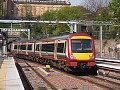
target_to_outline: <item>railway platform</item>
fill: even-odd
[[[25,90],[19,75],[16,67],[15,64],[13,57],[2,57],[0,54],[0,90]]]

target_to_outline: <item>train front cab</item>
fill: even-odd
[[[82,35],[84,36],[77,35],[79,36],[73,36],[70,38],[69,38],[68,42],[69,44],[68,49],[69,47],[68,51],[69,53],[68,57],[69,55],[69,59],[67,63],[67,66],[76,68],[81,69],[89,68],[90,69],[94,69],[96,67],[95,60],[95,49],[94,42],[93,38],[87,35]]]

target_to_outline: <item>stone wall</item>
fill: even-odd
[[[103,48],[102,53],[103,58],[111,58],[118,59],[119,58],[120,60],[120,48],[119,50],[117,49],[116,51],[116,47],[119,42],[120,44],[120,42],[113,40],[103,40],[102,44],[103,42],[102,46],[103,44]],[[96,53],[96,57],[100,57],[100,40],[95,40],[95,45]]]

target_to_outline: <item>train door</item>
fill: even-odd
[[[61,60],[66,58],[66,44],[65,40],[58,40],[57,45],[57,49],[56,47],[57,51],[57,55],[56,53],[57,59]]]
[[[39,55],[41,57],[42,44],[42,42],[37,42],[35,46],[35,54]]]
[[[58,40],[55,40],[54,47],[54,59],[57,60],[57,46]]]

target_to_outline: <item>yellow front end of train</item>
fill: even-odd
[[[77,64],[76,65],[78,66],[83,64],[84,63],[86,67],[96,66],[95,65],[95,50],[94,41],[92,37],[88,36],[75,36],[71,37],[71,57],[70,55],[71,60],[75,61],[73,60],[75,60]]]

